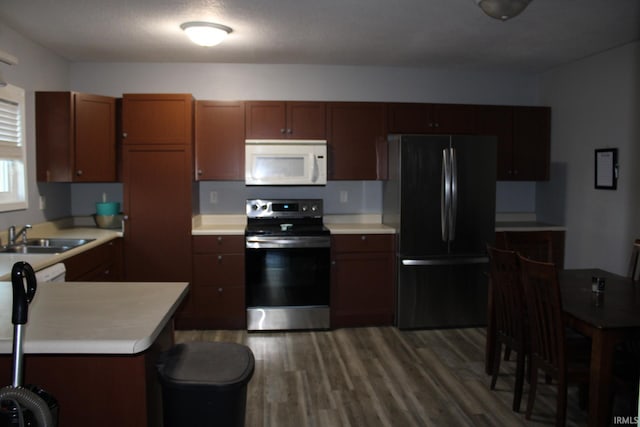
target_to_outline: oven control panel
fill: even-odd
[[[248,218],[317,218],[321,218],[323,214],[323,210],[322,199],[248,199],[246,202],[246,213]]]

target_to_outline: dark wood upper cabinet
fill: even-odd
[[[109,182],[116,181],[116,98],[73,92],[36,92],[36,140],[37,180],[43,182]]]
[[[124,144],[179,144],[190,145],[192,141],[193,129],[193,98],[191,94],[123,94],[122,107],[126,113],[122,117],[122,140]]]
[[[497,136],[498,140],[497,161],[497,180],[502,181],[537,181],[549,179],[550,148],[550,107],[488,106],[478,106],[476,113],[477,125],[477,133]]]
[[[514,107],[514,150],[513,155],[514,175],[516,180],[525,180],[536,181],[549,180],[550,156],[551,110],[547,107]]]
[[[509,106],[482,106],[476,111],[478,133],[485,135],[492,135],[497,137],[497,180],[508,180],[512,179],[513,157],[513,109]]]
[[[195,114],[195,160],[196,180],[244,180],[244,151],[245,129],[245,106],[243,102],[196,101]]]
[[[332,180],[375,180],[381,178],[381,159],[387,160],[383,152],[386,148],[387,123],[386,118],[386,104],[371,102],[337,102],[328,104],[327,134],[329,163],[328,172],[328,178]]]
[[[326,139],[326,104],[322,102],[296,102],[274,101],[247,101],[246,106],[246,139],[284,139],[288,138],[305,139]]]
[[[445,133],[458,134],[466,134],[473,133],[475,126],[475,109],[473,105],[459,104],[402,103],[392,103],[388,105],[389,123],[389,133],[441,134]]]

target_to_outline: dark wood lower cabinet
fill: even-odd
[[[141,353],[132,355],[112,354],[26,354],[24,360],[24,384],[37,384],[57,399],[59,407],[58,427],[111,427],[115,426],[128,427],[156,427],[162,425],[162,402],[161,387],[155,365],[161,352],[169,349],[173,344],[173,322],[169,322],[149,349]],[[0,357],[0,375],[9,380],[12,368],[12,355],[3,353]]]
[[[389,325],[393,324],[394,318],[395,298],[394,235],[378,235],[365,234],[361,235],[332,235],[331,298],[331,328],[360,326]]]
[[[178,312],[176,318],[176,328],[181,329],[246,329],[245,291],[244,274],[244,236],[234,235],[219,235],[217,236],[193,236],[193,280],[188,296]]]
[[[525,245],[530,246],[538,242],[549,241],[551,246],[551,256],[552,260],[556,265],[558,269],[564,269],[565,230],[537,230],[535,231],[502,231],[496,232],[496,239],[495,246],[502,249],[507,248],[507,241],[521,242]]]
[[[63,261],[66,268],[66,281],[122,281],[122,239],[118,238],[69,258]]]

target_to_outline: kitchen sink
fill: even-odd
[[[0,247],[0,253],[35,254],[48,254],[61,253],[66,251],[93,241],[95,239],[80,239],[58,238],[32,238],[34,239],[29,239],[25,242]]]

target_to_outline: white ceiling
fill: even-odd
[[[0,20],[18,32],[73,62],[174,62],[328,64],[481,69],[536,73],[640,39],[640,0],[534,0],[520,16],[506,22],[488,18],[476,5],[474,0],[52,0],[3,0],[0,9]],[[192,45],[179,28],[180,23],[194,20],[207,20],[233,27],[233,33],[220,45],[209,49]]]

